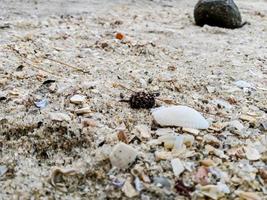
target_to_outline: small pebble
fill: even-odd
[[[124,169],[129,168],[131,164],[135,161],[138,154],[136,150],[132,147],[131,146],[121,142],[114,147],[109,157],[112,165],[120,169]]]
[[[64,113],[55,112],[51,112],[50,114],[49,112],[49,116],[52,121],[60,121],[58,122],[67,121],[67,122],[71,121],[71,119],[69,115]]]
[[[85,96],[76,94],[77,95],[75,95],[70,98],[70,102],[74,104],[81,104],[85,102],[86,98]]]
[[[207,167],[214,166],[216,165],[214,161],[210,159],[203,159],[205,160],[201,160],[200,163],[202,165]]]
[[[82,108],[75,110],[75,113],[78,114],[82,115],[83,114],[87,114],[92,112],[90,107],[86,107]]]
[[[95,121],[92,119],[84,118],[86,119],[82,119],[81,124],[82,122],[83,127],[96,127],[97,125],[96,121]]]

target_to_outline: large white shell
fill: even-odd
[[[168,107],[162,107],[152,110],[152,115],[154,119],[159,125],[164,126],[178,126],[188,128],[202,129],[206,129],[210,126],[209,125],[208,121],[198,112],[192,108],[185,106],[172,106]]]

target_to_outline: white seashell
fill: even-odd
[[[171,187],[171,182],[168,178],[164,177],[153,177],[153,183],[159,187],[167,188],[170,189]]]
[[[172,168],[175,176],[178,177],[179,177],[179,176],[185,169],[183,164],[179,158],[174,158],[176,159],[172,159],[171,162]]]
[[[172,106],[168,107],[162,107],[152,110],[152,115],[154,119],[159,125],[164,126],[178,126],[188,128],[202,129],[206,129],[210,126],[209,125],[208,121],[198,112],[192,108],[185,106]]]
[[[135,160],[137,156],[137,151],[132,147],[131,146],[124,143],[118,143],[113,149],[109,157],[111,162],[112,166],[114,166],[121,169],[125,169],[129,167]]]

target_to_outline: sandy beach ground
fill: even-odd
[[[242,28],[231,30],[209,26],[199,27],[194,25],[193,10],[196,0],[142,0],[123,1],[107,0],[56,0],[52,1],[0,0],[0,199],[155,199],[186,199],[189,195],[193,199],[227,199],[262,200],[267,199],[267,132],[267,0],[242,0],[236,1],[243,19],[249,23]],[[146,91],[160,93],[156,106],[179,104],[189,106],[201,112],[211,125],[209,129],[201,131],[154,127],[150,109],[131,109],[127,103],[119,102],[121,98],[129,98],[133,91]],[[138,158],[129,169],[123,170],[112,168],[109,158],[109,154],[120,139],[117,133],[122,133],[126,138],[126,142],[138,151]],[[175,155],[161,144],[155,143],[161,133],[167,135],[170,131],[191,139],[180,155]],[[177,157],[183,164],[182,174],[174,176],[171,161]],[[85,97],[82,103],[75,104],[69,101],[76,93]],[[132,170],[141,168],[141,175],[137,176]],[[122,33],[123,39],[116,39],[116,33]],[[142,131],[150,137],[142,138]]]

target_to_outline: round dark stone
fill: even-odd
[[[194,12],[194,16],[196,24],[197,25],[202,26],[207,25],[233,29],[242,27],[245,23],[242,23],[242,20],[241,15],[238,8],[234,2],[233,0],[199,0],[195,7]]]

